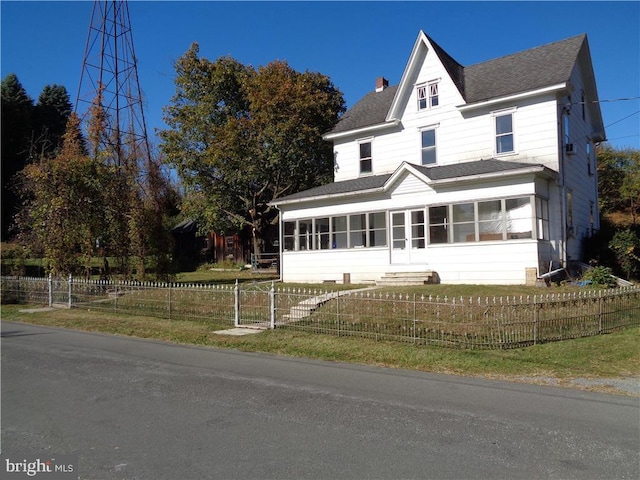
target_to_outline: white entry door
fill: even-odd
[[[406,211],[399,211],[391,212],[391,264],[426,264],[426,237],[425,208]]]
[[[391,212],[391,264],[406,264],[410,263],[410,237],[409,239],[410,229],[407,220],[407,211],[399,211],[395,212]]]

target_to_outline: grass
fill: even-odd
[[[451,374],[534,381],[538,378],[552,378],[561,382],[576,377],[598,378],[639,376],[640,356],[640,328],[632,328],[606,335],[545,344],[520,349],[502,350],[460,350],[437,347],[425,347],[348,337],[339,337],[280,329],[265,331],[257,334],[237,337],[215,334],[216,330],[228,328],[228,325],[179,320],[170,320],[139,316],[114,315],[109,313],[92,311],[89,316],[85,310],[63,309],[46,312],[24,313],[25,305],[3,305],[1,311],[3,320],[152,339],[183,344],[228,348],[249,352],[261,352],[282,355]]]

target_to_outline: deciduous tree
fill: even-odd
[[[326,75],[314,72],[297,72],[284,61],[275,61],[256,70],[229,57],[223,57],[213,62],[198,56],[199,46],[195,43],[176,63],[176,92],[170,105],[165,108],[165,122],[172,128],[161,132],[162,148],[169,163],[178,171],[186,191],[185,209],[187,214],[197,219],[202,230],[229,231],[249,226],[254,236],[254,251],[260,254],[267,226],[277,222],[277,212],[268,204],[274,199],[333,180],[333,158],[331,145],[322,140],[322,134],[331,128],[344,110],[343,96]]]
[[[632,222],[635,226],[637,222],[638,210],[640,206],[640,150],[615,148],[605,143],[597,151],[598,169],[598,177],[599,199],[600,208],[603,213],[609,213],[617,211],[630,213],[632,217]]]
[[[96,239],[105,227],[101,201],[102,185],[105,173],[101,165],[86,155],[82,147],[79,122],[78,117],[74,114],[70,116],[60,153],[53,158],[43,157],[41,161],[28,164],[21,173],[21,190],[24,202],[24,206],[19,218],[23,243],[43,253],[52,274],[61,275],[79,272],[84,265],[85,272],[89,272]]]

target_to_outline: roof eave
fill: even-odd
[[[543,88],[519,93],[517,94],[501,97],[492,98],[487,100],[456,106],[459,111],[464,112],[473,110],[501,103],[510,102],[524,99],[545,94],[564,90],[569,87],[569,82],[563,82],[557,84],[548,86]]]
[[[335,193],[305,197],[287,200],[279,201],[277,199],[268,203],[268,205],[278,207],[281,205],[287,205],[312,202],[315,201],[331,199],[332,198],[339,198],[383,192],[385,190],[385,186],[374,188],[341,193]]]
[[[379,131],[398,126],[400,123],[400,119],[393,119],[384,123],[363,127],[356,129],[347,130],[342,132],[330,133],[325,134],[321,137],[327,141],[339,139],[352,136],[360,136],[366,134],[374,133]]]
[[[532,165],[531,167],[519,169],[510,170],[458,177],[455,177],[438,180],[429,180],[428,185],[433,186],[438,186],[463,182],[474,182],[497,178],[511,177],[541,173],[550,178],[555,178],[556,176],[554,171],[542,165]]]

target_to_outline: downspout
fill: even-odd
[[[564,139],[564,118],[568,115],[569,111],[566,106],[562,106],[560,111],[558,131],[559,135],[559,185],[560,199],[561,235],[559,248],[561,267],[567,267],[567,208],[567,199],[565,177],[565,163],[566,151]]]

